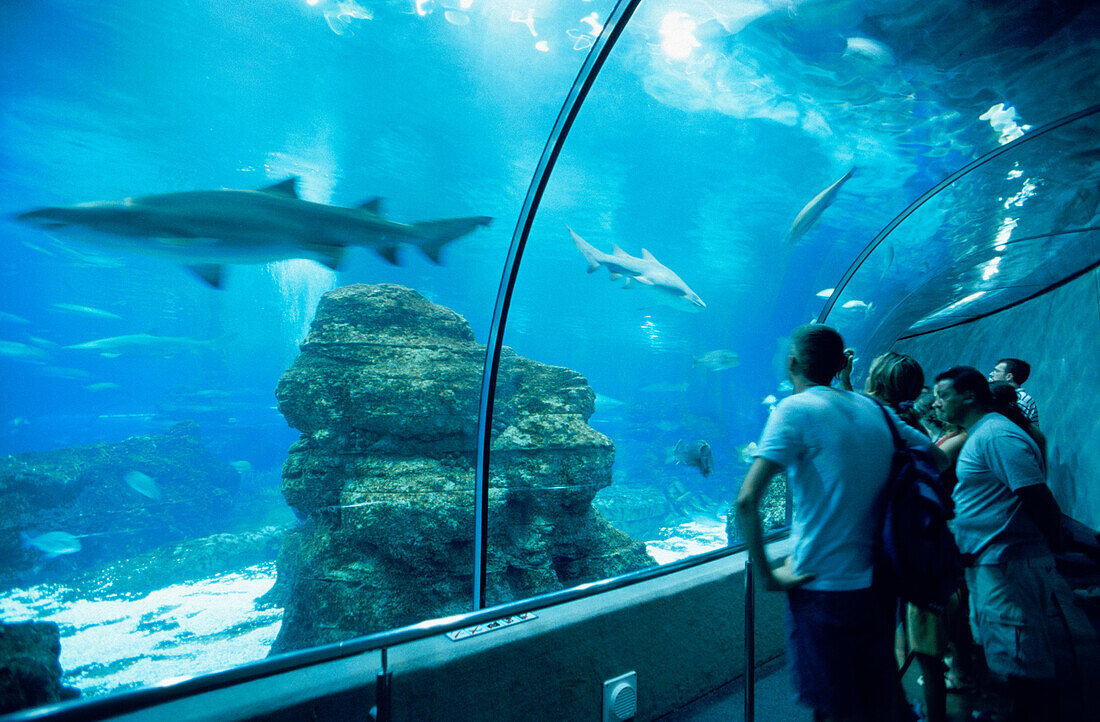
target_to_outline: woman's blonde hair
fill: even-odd
[[[912,401],[918,398],[924,385],[924,374],[919,364],[910,356],[894,352],[888,352],[875,358],[870,367],[866,387],[867,393],[894,407],[903,402]]]

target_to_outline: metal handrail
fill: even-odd
[[[547,141],[517,221],[511,244],[505,261],[487,342],[478,423],[478,440],[475,484],[474,587],[473,601],[475,610],[484,608],[488,555],[489,462],[496,381],[502,350],[503,333],[520,264],[534,218],[550,175],[574,121],[599,71],[641,0],[620,0],[612,10],[603,29],[593,45],[565,101]]]

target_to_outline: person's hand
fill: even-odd
[[[846,359],[846,365],[840,371],[838,376],[841,386],[847,390],[852,390],[850,378],[853,368],[855,353],[853,349],[849,348],[844,350],[844,354]]]
[[[793,566],[791,557],[787,557],[785,564],[772,571],[765,583],[766,588],[770,591],[785,591],[799,587],[811,581],[816,578],[816,574],[810,573],[799,573]]]

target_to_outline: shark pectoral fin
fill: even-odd
[[[298,177],[292,176],[276,184],[266,187],[260,189],[261,192],[277,195],[281,195],[298,199],[300,198],[297,191],[297,187]]]
[[[341,246],[327,246],[321,248],[315,249],[316,256],[316,260],[324,265],[331,270],[338,271],[343,261],[344,253],[346,249]]]
[[[193,264],[186,267],[201,279],[211,286],[218,289],[222,288],[222,279],[224,266],[220,264]]]
[[[398,255],[398,250],[397,246],[385,246],[387,247],[375,248],[376,252],[391,265],[401,265]],[[435,262],[438,263],[438,258],[434,258]]]
[[[383,216],[383,210],[382,203],[383,199],[379,197],[376,197],[362,203],[359,207],[361,209],[367,211],[381,217]]]

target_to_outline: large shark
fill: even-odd
[[[410,224],[394,222],[383,218],[380,199],[373,199],[354,209],[302,201],[297,192],[297,178],[293,177],[260,190],[213,190],[180,192],[33,210],[17,216],[20,221],[49,230],[93,232],[92,242],[111,248],[168,258],[183,263],[209,284],[220,288],[225,263],[261,263],[294,258],[310,258],[337,270],[348,246],[370,247],[390,263],[396,263],[399,244],[417,245],[436,264],[444,245],[492,221],[483,216],[436,220]]]
[[[612,254],[603,253],[588,243],[568,226],[566,226],[575,244],[588,262],[588,272],[592,273],[602,266],[608,268],[612,282],[626,276],[624,288],[629,288],[636,284],[640,287],[655,291],[658,301],[682,310],[691,311],[700,311],[707,306],[698,295],[688,287],[678,275],[662,264],[644,248],[640,258],[631,256],[613,243]]]
[[[823,190],[801,209],[792,224],[788,232],[787,239],[788,243],[794,243],[812,227],[824,211],[832,203],[840,189],[852,176],[856,169],[854,166],[839,179]]]

